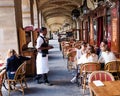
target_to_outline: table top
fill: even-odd
[[[118,61],[120,61],[120,58],[117,58]]]
[[[6,69],[5,61],[0,59],[0,73],[5,67]]]
[[[118,81],[107,81],[103,82],[104,86],[97,86],[93,83],[89,83],[89,86],[90,88],[96,96],[120,96],[120,80],[116,80]]]

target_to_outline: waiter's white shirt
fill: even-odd
[[[48,55],[45,56],[47,57],[42,57],[42,55],[41,50],[38,50],[36,61],[36,64],[37,74],[41,74],[48,73],[49,69],[48,62]],[[37,50],[40,46],[41,48],[41,46],[44,42],[42,38],[40,36],[44,37],[41,33],[40,35],[37,39],[36,49],[37,47]]]

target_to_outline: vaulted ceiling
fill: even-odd
[[[52,31],[57,31],[59,28],[63,26],[63,24],[67,22],[67,23],[71,23],[72,19],[71,15],[71,11],[75,8],[77,8],[82,4],[82,0],[38,0],[39,10],[41,10],[43,16],[47,25],[51,28]]]

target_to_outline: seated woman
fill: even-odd
[[[8,79],[14,79],[14,77],[15,73],[18,68],[25,60],[29,60],[31,58],[20,56],[19,57],[14,49],[10,49],[9,48],[8,52],[7,56],[8,54],[7,59],[7,60],[6,64],[7,62],[6,67],[7,75]]]
[[[102,55],[100,56],[98,61],[101,63],[104,63],[105,64],[111,61],[116,60],[116,58],[113,52],[111,52],[110,48],[108,46],[104,49],[106,50],[100,54]]]
[[[96,54],[95,53],[94,47],[92,45],[88,45],[86,51],[86,53],[81,56],[79,60],[78,58],[77,64],[79,64],[77,65],[82,64],[90,62],[98,62],[98,55]],[[78,74],[70,81],[73,82],[77,79],[76,78],[79,74],[77,71]]]
[[[83,41],[81,44],[81,48],[79,49],[77,49],[76,58],[77,60],[80,59],[81,56],[86,53],[87,43]]]
[[[81,64],[89,62],[98,62],[98,55],[96,54],[95,53],[94,47],[91,45],[90,44],[87,48],[86,53],[83,55],[82,55],[80,59],[79,58],[77,63],[78,65]]]

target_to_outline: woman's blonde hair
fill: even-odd
[[[17,55],[17,54],[15,50],[13,49],[9,49],[7,55],[8,58],[14,55],[18,56]]]

